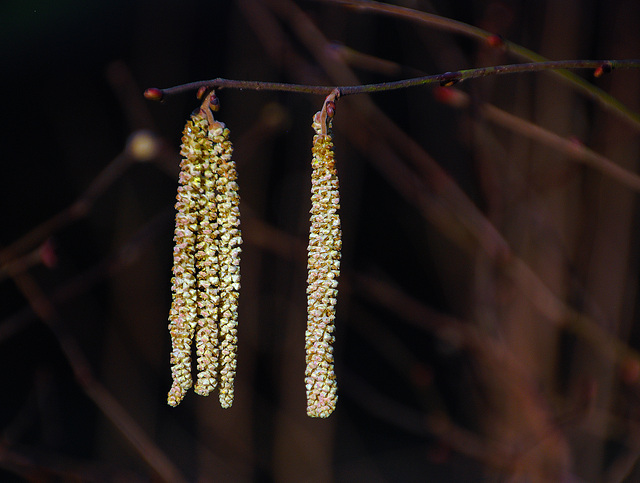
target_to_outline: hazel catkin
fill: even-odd
[[[168,404],[175,406],[183,399],[186,392],[192,385],[191,365],[192,341],[195,337],[197,361],[197,379],[194,389],[199,395],[207,395],[218,386],[222,407],[230,407],[233,401],[233,388],[236,364],[238,295],[240,286],[239,264],[242,240],[240,229],[239,200],[236,168],[231,156],[233,148],[229,138],[229,131],[224,124],[214,119],[212,110],[217,110],[217,100],[212,92],[204,98],[202,106],[187,122],[183,133],[181,154],[182,158],[176,206],[175,242],[172,287],[172,303],[169,319],[169,326],[172,342],[171,362],[173,383],[168,395]]]
[[[313,140],[312,176],[310,222],[308,253],[307,303],[306,358],[305,382],[307,398],[307,414],[312,417],[326,418],[334,411],[337,400],[337,384],[334,369],[333,347],[335,324],[335,312],[338,290],[338,278],[340,271],[341,229],[338,211],[340,206],[338,177],[334,159],[333,144],[331,134],[331,117],[320,111],[314,117],[313,127],[316,133]]]

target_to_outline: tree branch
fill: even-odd
[[[341,96],[366,93],[384,92],[412,87],[436,84],[444,86],[450,86],[464,80],[490,76],[551,70],[553,71],[569,69],[594,69],[594,74],[598,76],[614,69],[640,69],[640,58],[630,60],[571,60],[536,62],[495,66],[463,70],[390,82],[352,86],[320,86],[254,81],[235,80],[219,78],[188,83],[162,89],[158,88],[148,88],[144,94],[147,99],[154,100],[162,100],[167,96],[189,91],[205,88],[216,89],[238,89],[243,90],[292,92],[322,95],[326,96],[337,88]]]

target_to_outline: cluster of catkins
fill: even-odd
[[[181,150],[182,160],[176,206],[174,259],[172,285],[173,299],[169,318],[172,343],[171,357],[173,384],[168,396],[168,403],[175,407],[192,385],[191,366],[192,341],[195,337],[198,370],[195,392],[205,396],[218,386],[221,407],[230,407],[233,401],[236,365],[238,296],[240,284],[239,265],[242,239],[239,227],[240,220],[237,176],[228,129],[213,118],[213,111],[217,109],[217,100],[212,93],[206,96],[201,108],[193,114],[185,126]]]
[[[239,271],[241,236],[237,175],[228,130],[223,123],[215,120],[213,113],[218,110],[218,102],[212,90],[204,98],[201,106],[191,117],[184,128],[181,153],[182,159],[176,206],[174,259],[172,285],[173,299],[169,318],[172,343],[171,359],[173,384],[168,395],[168,404],[177,406],[193,383],[191,368],[192,342],[195,338],[198,371],[194,391],[201,395],[207,395],[217,387],[222,408],[229,408],[233,401],[237,343],[237,314],[240,279]],[[312,166],[311,211],[308,251],[306,358],[305,382],[308,416],[326,418],[336,409],[337,385],[334,370],[333,346],[341,244],[338,180],[333,153],[331,126],[336,94],[331,94],[313,120],[314,129]]]

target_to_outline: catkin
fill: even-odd
[[[197,364],[197,379],[194,389],[199,395],[206,395],[219,386],[221,406],[230,407],[233,401],[233,387],[236,365],[238,293],[240,286],[239,264],[242,239],[240,229],[238,185],[235,164],[231,157],[232,145],[229,139],[229,131],[224,124],[214,119],[212,109],[214,97],[212,92],[205,99],[202,106],[187,122],[183,133],[181,154],[182,158],[176,206],[175,242],[172,287],[173,296],[169,319],[169,326],[172,342],[171,362],[173,383],[168,395],[168,404],[174,406],[180,403],[186,392],[192,385],[191,365],[192,341],[195,337]]]
[[[306,361],[305,382],[307,398],[307,414],[312,417],[326,418],[334,411],[337,400],[337,384],[334,369],[333,347],[335,324],[335,311],[340,263],[341,237],[340,219],[338,214],[339,204],[338,178],[334,158],[331,134],[331,118],[326,118],[326,108],[314,115],[313,127],[316,133],[313,140],[312,178],[311,197],[312,202],[308,251],[308,268],[307,289],[308,311],[306,337]]]

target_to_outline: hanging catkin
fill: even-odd
[[[242,239],[239,227],[239,201],[236,168],[231,156],[233,147],[229,139],[229,131],[224,124],[214,119],[213,113],[219,106],[212,91],[205,98],[200,109],[193,114],[184,128],[181,153],[182,158],[176,206],[174,261],[172,284],[173,299],[169,318],[172,343],[171,359],[173,384],[168,395],[168,403],[173,406],[178,405],[192,384],[191,365],[192,341],[195,335],[198,374],[194,390],[201,395],[207,395],[218,385],[222,407],[230,407],[233,401],[233,386],[236,368],[238,295],[240,284],[239,264]]]
[[[341,232],[338,210],[340,206],[338,178],[334,158],[331,130],[332,117],[335,108],[333,95],[328,97],[322,109],[314,116],[312,126],[316,132],[313,143],[310,232],[309,231],[307,292],[308,308],[306,339],[306,363],[305,382],[307,398],[307,414],[312,417],[326,418],[334,411],[337,400],[337,384],[334,369],[333,349],[338,280],[340,269]]]

